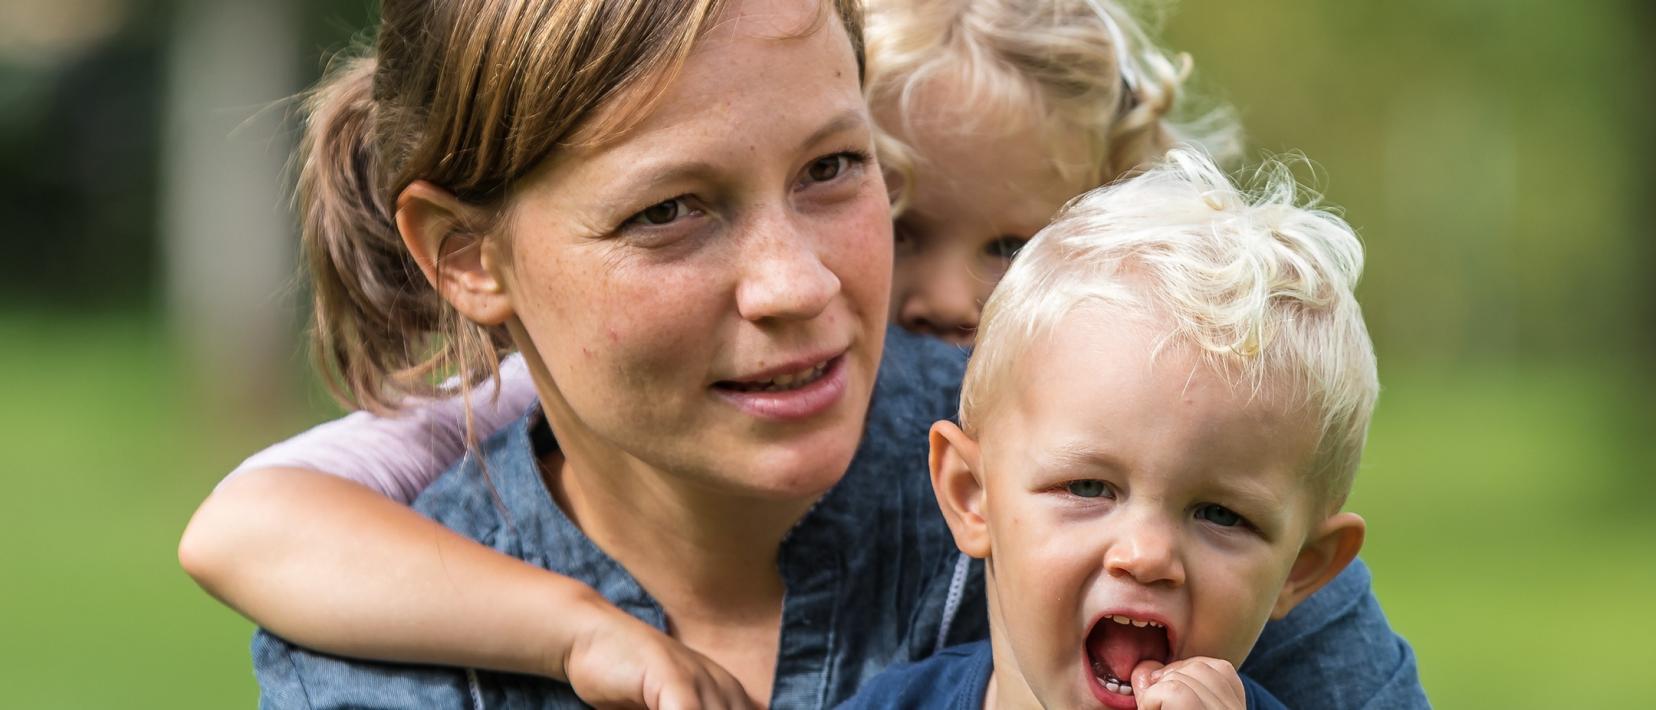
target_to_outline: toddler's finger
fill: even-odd
[[[1141,696],[1160,677],[1160,671],[1164,668],[1164,664],[1153,660],[1143,660],[1135,666],[1130,675],[1130,682],[1135,696]]]

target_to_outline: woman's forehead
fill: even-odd
[[[728,5],[674,76],[663,84],[634,121],[610,140],[569,151],[563,162],[581,163],[615,158],[631,164],[646,157],[657,159],[683,154],[687,160],[739,149],[755,158],[797,148],[827,123],[852,113],[865,125],[868,119],[855,57],[848,36],[835,15],[817,10],[827,3],[799,0],[770,3],[749,0]],[[638,103],[618,100],[610,110],[638,110]]]

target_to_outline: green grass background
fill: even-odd
[[[1573,364],[1521,370],[1382,372],[1386,388],[1351,508],[1367,516],[1372,534],[1363,556],[1374,569],[1378,594],[1394,624],[1415,644],[1428,692],[1440,708],[1644,707],[1656,692],[1647,640],[1656,630],[1651,604],[1656,582],[1656,519],[1648,513],[1656,451],[1648,414],[1648,375],[1631,366]],[[257,698],[246,651],[251,625],[197,589],[176,566],[175,542],[192,509],[224,471],[255,445],[300,422],[245,424],[204,415],[161,329],[144,317],[51,318],[0,315],[0,367],[12,380],[0,416],[12,472],[0,504],[4,582],[0,582],[0,706],[23,708],[211,708],[251,706]]]

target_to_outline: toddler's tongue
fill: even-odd
[[[1130,681],[1132,671],[1140,661],[1149,659],[1164,663],[1170,658],[1165,629],[1152,626],[1141,627],[1119,624],[1105,617],[1098,623],[1088,638],[1087,649],[1093,659],[1103,664],[1118,681]]]

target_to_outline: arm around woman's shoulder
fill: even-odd
[[[301,467],[245,469],[223,482],[196,513],[184,535],[179,551],[181,564],[207,591],[283,639],[331,654],[388,661],[479,668],[567,680],[581,696],[594,703],[676,702],[683,697],[744,697],[732,677],[709,660],[612,605],[587,585],[512,557],[424,517],[385,491],[364,485],[364,477],[321,472]],[[327,658],[262,633],[265,654],[270,676],[265,699],[273,707],[299,706],[290,690],[305,687],[292,658]],[[335,426],[302,435],[271,450],[348,451],[356,423],[344,419]],[[507,389],[495,410],[512,415],[478,423],[491,433],[518,419],[531,400],[511,395],[513,374],[503,366]],[[461,420],[427,415],[433,426],[463,429]],[[439,471],[423,474],[409,498],[436,479]],[[305,459],[331,467],[345,458]],[[326,440],[324,447],[303,441],[317,435]]]
[[[522,355],[514,353],[501,363],[499,381],[484,381],[470,395],[418,401],[395,416],[378,416],[362,410],[318,426],[254,454],[227,475],[220,487],[253,472],[281,469],[299,469],[326,473],[357,483],[392,500],[408,505],[422,490],[463,456],[467,448],[466,416],[469,408],[479,443],[524,414],[538,398]]]
[[[224,485],[195,515],[180,547],[180,558],[186,570],[210,593],[264,627],[298,643],[344,656],[482,667],[559,677],[582,611],[602,601],[588,587],[489,548],[354,483],[312,471],[279,469],[252,472]]]
[[[426,402],[403,417],[385,418],[359,413],[321,426],[261,452],[231,474],[198,509],[180,542],[179,557],[184,569],[209,593],[263,626],[299,643],[346,655],[418,662],[442,662],[545,675],[562,670],[548,667],[547,645],[562,637],[554,628],[544,628],[548,610],[592,599],[591,589],[480,545],[414,512],[405,504],[464,453],[464,403],[454,400]],[[480,390],[473,400],[495,405],[478,410],[478,428],[490,433],[519,417],[535,396],[520,357],[504,365],[501,397]]]
[[[1370,573],[1361,560],[1356,560],[1333,581],[1300,604],[1285,618],[1268,624],[1241,670],[1291,707],[1348,708],[1430,708],[1417,672],[1415,655],[1407,642],[1391,629],[1372,591]]]

